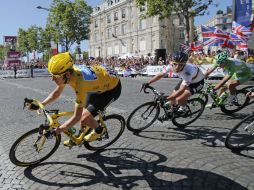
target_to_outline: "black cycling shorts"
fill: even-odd
[[[89,95],[86,104],[86,109],[95,117],[98,113],[99,109],[101,111],[105,110],[105,109],[109,104],[113,102],[119,98],[121,93],[121,88],[122,90],[120,79],[119,82],[115,88],[109,91],[99,94],[93,94]]]
[[[188,86],[187,87],[187,88],[193,96],[194,93],[201,91],[204,86],[204,79],[196,83],[191,84]],[[180,87],[182,83],[182,80],[176,85],[175,90],[178,90]]]

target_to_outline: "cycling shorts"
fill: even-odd
[[[187,87],[187,88],[193,96],[194,92],[195,93],[199,92],[204,86],[204,79],[196,83],[189,84]],[[182,79],[177,85],[176,84],[175,90],[178,90],[180,87],[183,81]]]
[[[94,118],[98,113],[98,111],[103,111],[109,104],[113,102],[119,98],[121,93],[121,88],[122,90],[120,79],[116,87],[113,89],[100,94],[93,94],[89,95],[86,104],[86,108],[93,116]]]

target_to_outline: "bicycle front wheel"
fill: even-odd
[[[154,102],[147,102],[135,108],[129,116],[127,120],[127,128],[131,131],[135,132],[139,132],[147,128],[153,124],[156,120],[158,117],[160,112],[160,108],[158,104]]]
[[[205,104],[203,100],[199,98],[188,99],[187,104],[188,110],[186,114],[182,115],[174,114],[174,116],[172,119],[172,123],[176,126],[180,128],[183,128],[197,120],[200,117],[204,110],[205,106]]]
[[[29,166],[35,165],[45,160],[51,156],[58,148],[61,140],[61,135],[53,136],[52,139],[47,139],[43,135],[40,139],[39,136],[39,128],[36,128],[26,133],[16,140],[12,146],[9,153],[9,157],[12,163],[18,166],[26,167]],[[38,147],[44,142],[41,142],[45,140],[44,144],[41,150],[39,152]]]
[[[242,109],[247,105],[248,105],[248,100],[249,100],[246,96],[247,91],[245,90],[239,90],[236,95],[237,101],[239,105],[230,105],[226,103],[222,106],[220,107],[221,111],[225,113],[225,114],[229,114],[229,115],[241,110]]]
[[[254,114],[251,114],[253,115],[247,117],[240,122],[234,127],[231,130],[227,135],[225,141],[225,146],[230,149],[235,150],[240,150],[245,148],[250,145],[254,143]]]
[[[102,119],[104,120],[107,130],[107,133],[104,134],[101,139],[95,141],[89,142],[84,142],[85,147],[89,150],[91,150],[95,151],[104,149],[111,145],[119,139],[123,132],[125,128],[125,120],[122,116],[115,114],[111,114],[113,115],[104,116],[106,117]]]

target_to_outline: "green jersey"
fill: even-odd
[[[238,80],[242,83],[247,81],[251,79],[252,75],[251,69],[248,67],[244,61],[238,59],[228,58],[228,60],[227,64],[223,68],[226,73],[230,76],[231,76],[230,80]],[[214,64],[214,66],[218,67],[219,66],[218,64]]]

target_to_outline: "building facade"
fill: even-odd
[[[168,19],[159,20],[159,17],[152,17],[144,19],[141,16],[146,12],[146,7],[137,7],[135,0],[109,0],[94,8],[92,16],[90,27],[89,52],[89,56],[98,57],[105,57],[120,56],[128,54],[131,55],[149,55],[153,56],[156,49],[166,49],[166,53],[170,54],[174,51],[179,49],[180,43],[184,43],[185,39],[185,29],[183,24],[183,20],[179,19],[176,15]],[[192,19],[191,26],[191,31],[190,36],[193,36],[193,21]]]

